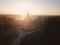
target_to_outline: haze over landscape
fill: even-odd
[[[32,16],[33,15],[60,15],[60,0],[0,0],[0,14],[13,14],[26,15],[29,10],[29,12]]]

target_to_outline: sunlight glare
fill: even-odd
[[[28,3],[24,3],[26,2],[20,3],[20,2],[13,5],[15,6],[12,6],[12,11],[17,14],[24,15],[26,15],[27,11],[30,11],[31,13],[31,5]]]

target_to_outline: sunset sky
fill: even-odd
[[[33,15],[60,15],[60,0],[0,0],[0,14],[19,14],[24,15],[29,11],[30,14]]]

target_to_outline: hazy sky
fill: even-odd
[[[56,14],[60,15],[60,0],[0,0],[0,13],[14,14],[26,14],[29,10],[29,13],[34,15],[39,14],[37,15],[46,14],[56,15]]]

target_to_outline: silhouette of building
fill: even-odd
[[[27,15],[28,18],[30,15],[28,10]]]

